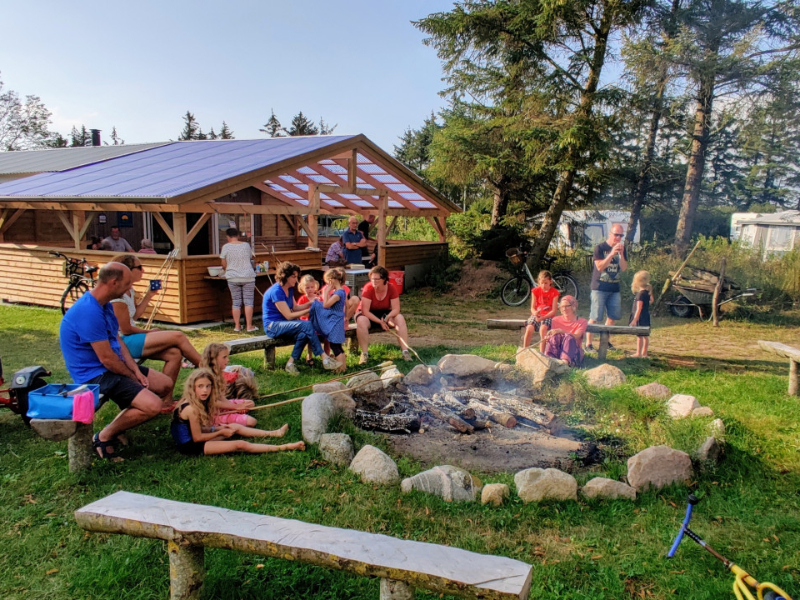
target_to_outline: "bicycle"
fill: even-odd
[[[516,248],[507,250],[506,255],[513,266],[518,269],[518,273],[503,284],[501,291],[501,298],[504,304],[511,306],[519,306],[526,302],[530,296],[531,290],[538,285],[527,264],[526,259],[527,254]],[[569,270],[563,269],[551,273],[554,287],[558,290],[561,296],[571,295],[577,299],[579,294],[577,282]],[[553,257],[545,256],[542,260],[546,269],[550,270],[552,265],[557,259]]]
[[[51,251],[50,254],[64,259],[63,274],[70,280],[62,295],[60,302],[62,314],[65,314],[69,308],[84,294],[95,287],[97,282],[94,278],[94,274],[99,268],[95,266],[89,266],[85,258],[81,259],[71,258],[59,252]]]
[[[722,562],[735,576],[733,591],[738,600],[757,600],[751,591],[751,587],[756,592],[758,600],[792,600],[788,594],[776,585],[768,582],[759,582],[740,567],[717,552],[688,527],[692,516],[693,508],[700,500],[691,493],[688,497],[688,502],[686,514],[680,530],[666,558],[673,558],[684,535],[686,535]]]

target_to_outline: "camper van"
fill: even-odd
[[[602,210],[581,210],[579,211],[566,211],[562,214],[556,234],[553,239],[551,245],[561,251],[570,250],[591,249],[608,238],[611,227],[616,224],[621,225],[625,233],[627,233],[630,211]],[[640,227],[638,227],[632,243],[638,244],[640,239]]]
[[[795,209],[771,214],[767,214],[752,218],[741,220],[739,224],[741,228],[739,238],[743,242],[755,247],[761,247],[763,252],[763,258],[767,259],[771,255],[778,255],[790,252],[795,248],[800,246],[800,212]]]

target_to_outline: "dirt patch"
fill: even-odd
[[[456,287],[458,296],[470,298],[484,298],[498,286],[499,282],[508,277],[506,273],[500,269],[497,262],[477,259],[473,259],[464,262],[461,273],[461,278]]]

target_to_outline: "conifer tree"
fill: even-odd
[[[297,115],[294,116],[289,127],[286,131],[289,136],[294,136],[319,135],[319,128],[300,111]]]
[[[284,135],[284,131],[282,127],[273,110],[271,108],[271,115],[264,127],[259,129],[259,131],[266,133],[271,137],[281,137]]]
[[[223,121],[222,126],[218,135],[218,139],[234,139],[234,135],[232,130],[229,127],[225,121]]]
[[[84,125],[82,125],[80,131],[73,125],[70,135],[70,147],[83,147],[91,144],[91,136]]]
[[[179,141],[186,141],[200,139],[198,136],[201,134],[201,130],[194,115],[188,109],[183,118],[184,120],[184,127],[178,138]]]
[[[112,126],[112,130],[111,135],[112,145],[124,145],[125,141],[119,137],[115,126]]]

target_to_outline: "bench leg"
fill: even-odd
[[[170,568],[170,600],[199,600],[205,574],[204,559],[204,550],[203,546],[183,545],[171,540],[168,543],[168,549]]]
[[[407,583],[391,579],[383,578],[380,582],[380,600],[413,600],[414,596],[414,588]]]
[[[93,428],[93,424],[76,423],[75,433],[68,440],[68,450],[69,470],[72,474],[84,471],[90,468],[95,457],[95,453],[92,447]]]
[[[354,337],[350,337],[349,344],[349,351],[351,355],[360,355],[360,349],[357,337],[353,336]]]
[[[609,340],[609,333],[605,332],[600,332],[600,341],[598,351],[598,360],[605,361],[608,348]]]
[[[264,349],[264,361],[265,367],[272,369],[276,368],[275,367],[276,355],[276,346],[269,346]]]
[[[788,395],[800,395],[800,386],[798,382],[798,362],[790,359],[789,382]]]

